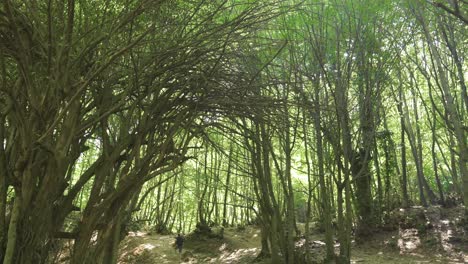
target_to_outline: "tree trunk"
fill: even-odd
[[[11,214],[9,226],[8,231],[7,244],[3,261],[3,264],[12,264],[17,262],[18,261],[14,259],[15,248],[17,247],[17,232],[20,214],[21,210],[21,206],[22,202],[21,195],[15,192],[15,194],[16,194],[12,212]]]
[[[399,95],[397,108],[399,113],[400,119],[400,126],[401,128],[400,133],[401,143],[400,141],[401,153],[401,167],[402,165],[401,174],[401,185],[403,197],[403,207],[406,208],[409,206],[408,184],[407,173],[406,145],[405,138],[407,128],[405,124],[405,117],[403,108],[404,102],[403,103],[404,98],[403,95],[402,86],[401,83],[398,91]]]
[[[204,229],[208,227],[208,225],[206,217],[207,215],[205,201],[205,197],[209,186],[208,181],[209,183],[208,174],[208,149],[205,150],[204,163],[204,168],[203,177],[205,181],[204,182],[203,190],[200,196],[198,203],[198,211],[197,209],[198,215],[198,221],[197,226],[198,224],[200,228]]]
[[[227,207],[228,193],[230,182],[231,177],[232,161],[233,145],[231,144],[229,149],[229,153],[227,171],[226,180],[224,193],[223,212],[223,217],[222,224],[225,228],[226,227],[228,226],[227,215]]]
[[[449,82],[440,57],[439,51],[436,46],[427,26],[424,16],[420,12],[416,11],[416,15],[423,29],[431,54],[431,58],[433,59],[436,69],[436,73],[440,82],[440,86],[443,92],[443,98],[446,103],[444,105],[448,116],[447,120],[453,128],[454,133],[457,141],[458,152],[459,156],[458,163],[463,184],[463,196],[465,207],[465,214],[468,218],[468,146],[466,133],[463,124],[463,117],[460,116],[457,110],[454,102],[454,98],[450,89]],[[468,98],[468,97],[464,96],[464,100]],[[468,103],[466,100],[464,104]]]
[[[8,228],[6,216],[7,198],[7,179],[8,173],[5,154],[5,150],[3,144],[0,143],[0,260],[3,259],[4,247],[7,240],[7,226]],[[0,142],[4,142],[4,133],[5,119],[2,117],[0,117]]]
[[[311,165],[309,155],[309,150],[308,146],[309,142],[308,139],[309,135],[307,133],[308,129],[306,120],[306,115],[304,110],[303,115],[303,124],[302,124],[304,136],[304,153],[307,171],[307,177],[308,183],[307,190],[307,205],[305,219],[305,246],[309,245],[310,241],[310,225],[312,206],[312,194],[313,190],[312,187],[313,185],[311,177],[312,172],[311,171]],[[305,254],[306,262],[311,262],[310,250],[305,250]]]
[[[415,122],[416,134],[416,148],[418,159],[417,167],[419,165],[419,174],[421,178],[423,185],[431,204],[435,204],[436,198],[434,193],[430,187],[424,174],[423,165],[424,164],[423,159],[423,147],[421,133],[421,127],[419,122]],[[412,87],[411,88],[413,104],[413,108],[415,120],[420,120],[419,110],[418,108],[417,97],[415,89],[419,88],[415,79],[414,81],[416,88]]]
[[[404,117],[405,123],[404,127],[405,131],[408,136],[408,138],[413,156],[416,166],[417,173],[418,187],[420,199],[421,204],[426,207],[428,206],[424,192],[423,176],[422,165],[419,155],[418,149],[416,145],[416,140],[412,126],[409,117],[409,113],[408,108],[406,104],[404,95],[402,95],[403,100],[402,100],[404,108],[402,113]]]
[[[382,218],[382,210],[388,205],[384,205],[383,201],[384,197],[383,188],[384,190],[381,174],[380,164],[378,158],[379,155],[377,141],[375,138],[374,146],[374,150],[373,161],[376,172],[377,180],[377,196],[378,204],[376,207],[376,211],[377,211],[375,216],[378,220],[379,223]],[[385,152],[386,162],[388,162],[388,153],[386,147],[384,151]]]
[[[342,142],[343,158],[343,166],[339,169],[343,171],[343,181],[339,180],[341,187],[345,192],[344,201],[346,214],[341,216],[341,220],[340,224],[344,228],[339,232],[341,233],[340,246],[340,259],[341,263],[349,263],[351,258],[350,245],[351,247],[351,226],[352,222],[351,215],[351,198],[350,175],[351,177],[350,165],[353,160],[353,154],[351,137],[349,125],[348,106],[346,97],[347,91],[343,85],[344,84],[338,82],[336,86],[336,103],[338,119],[339,119],[340,134]],[[343,204],[343,198],[339,192],[339,199]],[[339,208],[340,214],[342,214],[344,208]],[[339,156],[338,160],[342,158]]]
[[[318,81],[315,85],[314,115],[313,119],[314,121],[317,163],[319,178],[319,183],[320,187],[321,199],[320,203],[323,210],[323,220],[325,232],[326,254],[326,260],[331,261],[335,258],[333,237],[332,220],[330,201],[330,196],[327,185],[325,179],[323,142],[322,133],[321,119],[320,98],[320,89]],[[309,197],[311,194],[309,192]]]
[[[431,146],[432,162],[434,174],[438,189],[440,200],[441,205],[445,205],[445,200],[442,185],[439,177],[438,168],[438,162],[437,155],[435,150],[436,144],[436,136],[435,125],[435,121],[434,119],[433,124],[431,129],[432,131],[432,144]],[[435,114],[433,114],[433,118],[435,118]]]

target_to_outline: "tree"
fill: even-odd
[[[74,206],[73,201],[88,182],[92,187],[77,228],[71,234],[75,239],[71,263],[84,263],[89,262],[114,263],[124,216],[131,212],[130,203],[139,193],[145,182],[177,167],[185,161],[190,140],[199,134],[203,115],[220,108],[219,103],[224,98],[236,98],[240,81],[248,79],[240,74],[231,74],[237,59],[237,42],[248,38],[247,29],[275,14],[271,6],[250,4],[231,9],[225,1],[202,4],[159,1],[129,1],[124,5],[99,2],[94,13],[88,3],[55,1],[22,3],[8,0],[3,2],[1,14],[1,33],[2,68],[5,75],[1,89],[2,105],[2,117],[7,125],[2,125],[4,148],[2,165],[7,167],[7,185],[14,188],[14,210],[11,214],[4,263],[44,263],[52,244]],[[99,144],[100,154],[81,175],[76,175],[74,168],[91,144]],[[96,246],[89,243],[95,233],[98,237]],[[180,11],[178,16],[171,16],[175,10]],[[2,201],[7,196],[2,192]],[[107,224],[102,228],[101,220]]]

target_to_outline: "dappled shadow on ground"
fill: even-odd
[[[386,219],[386,223],[379,232],[374,232],[371,236],[352,244],[352,263],[379,263],[386,264],[429,263],[468,263],[468,238],[463,219],[464,207],[443,208],[435,206],[427,208],[417,207],[396,210]],[[324,235],[316,230],[309,239],[310,243],[306,248],[305,237],[300,238],[296,244],[298,259],[305,259],[305,249],[309,251],[313,263],[323,263],[325,252]],[[335,242],[335,253],[339,255],[339,244]]]
[[[398,234],[398,241],[397,243],[400,253],[418,256],[423,256],[429,254],[436,256],[439,259],[445,258],[448,263],[468,263],[468,237],[466,233],[466,227],[463,226],[463,218],[464,208],[460,207],[456,207],[447,209],[436,206],[427,208],[419,207],[414,207],[406,209],[399,209],[403,218],[400,223]]]
[[[121,254],[118,262],[119,264],[128,263],[139,263],[143,264],[158,263],[178,263],[180,259],[179,255],[174,250],[171,246],[173,239],[171,236],[160,236],[150,235],[146,233],[140,232],[135,233],[131,232],[127,238],[123,242],[120,250]]]
[[[408,253],[415,251],[421,244],[421,240],[418,234],[418,230],[414,228],[409,228],[411,229],[404,229],[399,231],[398,247],[399,247],[401,254]]]
[[[388,264],[447,263],[468,263],[468,239],[465,229],[460,225],[462,210],[458,208],[444,209],[436,207],[426,208],[413,207],[400,212],[399,220],[394,230],[375,233],[364,242],[359,244],[353,244],[352,251],[352,263]],[[174,236],[160,235],[154,235],[140,232],[132,233],[122,242],[120,254],[119,264],[186,263],[221,263],[232,264],[251,263],[259,253],[260,239],[260,230],[255,227],[248,227],[244,229],[229,228],[224,230],[224,237],[197,235],[189,235],[186,241],[183,254],[179,255],[173,248]],[[317,254],[317,261],[324,252],[323,234],[314,233],[311,237],[309,249]],[[305,238],[301,238],[296,242],[297,249],[304,248]],[[339,246],[337,242],[334,248],[338,251]],[[266,260],[258,263],[270,263]]]
[[[136,233],[130,233],[128,237],[124,240],[121,246],[119,264],[136,263],[146,264],[155,263],[221,263],[232,264],[251,263],[259,253],[258,245],[260,244],[259,235],[259,230],[253,227],[249,227],[244,230],[228,229],[224,232],[224,238],[208,237],[200,235],[191,235],[187,237],[184,247],[184,251],[180,256],[171,245],[174,241],[174,236],[154,235],[140,232]]]

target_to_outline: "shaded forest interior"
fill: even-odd
[[[0,9],[0,259],[4,264],[83,263],[118,264],[123,240],[131,233],[144,230],[163,235],[177,233],[223,238],[223,233],[255,227],[259,234],[257,260],[275,264],[319,263],[309,248],[317,231],[322,234],[323,263],[351,263],[354,246],[371,240],[383,230],[400,230],[400,235],[444,230],[445,238],[438,232],[441,242],[450,239],[447,227],[457,231],[456,243],[468,245],[468,70],[468,1],[464,0],[179,0],[59,0],[37,1],[1,0]]]

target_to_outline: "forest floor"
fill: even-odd
[[[416,207],[400,212],[400,222],[396,230],[376,232],[372,237],[359,244],[353,243],[352,256],[352,263],[380,263],[384,264],[429,263],[468,263],[468,237],[465,230],[457,227],[461,210],[456,209],[444,210],[431,208],[427,209]],[[249,226],[243,229],[231,228],[225,229],[223,238],[211,237],[191,234],[187,236],[183,252],[180,256],[172,246],[174,241],[174,235],[158,235],[141,232],[130,233],[128,237],[122,242],[119,264],[125,264],[136,263],[140,264],[165,263],[221,263],[232,264],[253,263],[260,250],[260,231],[257,227]],[[323,253],[323,234],[315,233],[311,238],[313,242],[310,247],[316,259],[320,259],[319,255]],[[297,246],[303,248],[304,239],[297,241]],[[270,262],[268,261],[254,263],[265,264]]]

